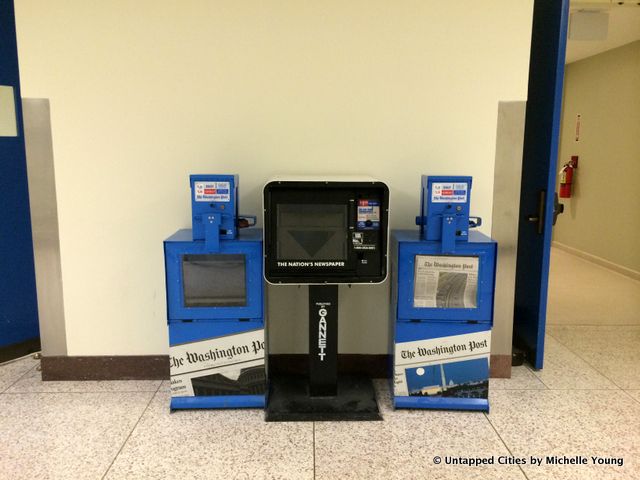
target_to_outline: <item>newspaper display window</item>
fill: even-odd
[[[417,308],[478,308],[478,282],[479,256],[451,256],[415,255],[415,262],[413,306]]]

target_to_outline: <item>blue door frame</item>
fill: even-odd
[[[0,0],[0,85],[13,87],[18,136],[12,137],[0,137],[0,362],[24,355],[40,349],[37,301],[31,223],[30,215],[26,160],[16,38],[14,8],[12,0]]]
[[[550,252],[554,211],[554,198],[560,128],[569,5],[569,0],[535,0],[534,5],[529,78],[524,139],[515,294],[514,323],[514,344],[524,350],[527,360],[537,369],[541,369],[543,365]]]

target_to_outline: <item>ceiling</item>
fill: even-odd
[[[571,11],[583,10],[609,12],[609,17],[608,34],[606,40],[596,41],[581,41],[569,39],[567,43],[566,59],[566,63],[570,63],[632,42],[640,39],[640,5],[622,5],[612,4],[606,1],[576,2],[571,1]]]

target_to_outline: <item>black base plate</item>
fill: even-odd
[[[354,376],[338,377],[337,396],[319,397],[311,397],[309,393],[308,378],[304,376],[288,376],[278,375],[271,377],[269,394],[265,417],[266,421],[374,421],[383,420],[379,412],[374,388],[371,379],[366,377]]]
[[[41,350],[40,337],[28,340],[6,346],[0,347],[0,363],[19,358],[29,354],[37,352]]]

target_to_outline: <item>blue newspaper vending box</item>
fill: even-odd
[[[171,384],[171,409],[264,407],[266,386],[263,290],[262,231],[255,228],[245,230],[241,227],[256,225],[247,217],[239,218],[237,211],[237,191],[238,177],[233,175],[191,175],[192,229],[180,230],[164,241]]]
[[[419,230],[393,230],[391,237],[392,299],[392,342],[393,362],[391,375],[394,408],[460,409],[488,411],[489,364],[497,245],[491,238],[471,229],[481,224],[480,218],[469,216],[472,177],[422,177],[421,214],[416,220]]]

